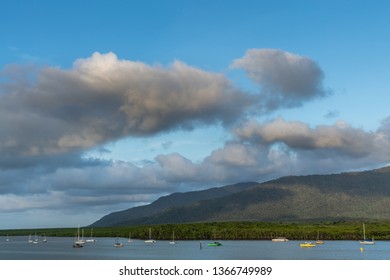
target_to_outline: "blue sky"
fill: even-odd
[[[369,169],[388,165],[390,161],[389,56],[390,43],[388,37],[390,4],[384,1],[126,1],[3,1],[0,13],[0,155],[0,228],[64,227],[89,224],[108,213],[148,203],[163,195],[212,187],[243,181],[263,181],[281,176]]]

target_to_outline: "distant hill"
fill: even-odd
[[[289,176],[262,183],[249,182],[195,192],[176,193],[160,198],[151,204],[109,214],[91,225],[95,227],[104,226],[117,226],[151,224],[178,223],[219,221],[306,221],[341,220],[390,220],[390,166],[376,170],[325,175]]]
[[[240,183],[223,187],[217,187],[205,190],[188,192],[186,193],[175,193],[160,198],[148,205],[140,206],[121,211],[110,213],[91,225],[95,227],[104,226],[131,225],[136,224],[145,224],[141,221],[146,219],[146,217],[157,215],[174,207],[184,207],[188,205],[192,205],[204,200],[216,199],[230,195],[258,185],[256,182],[247,182],[243,183]]]

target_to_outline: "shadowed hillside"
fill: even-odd
[[[244,183],[196,192],[176,193],[159,199],[149,205],[133,208],[109,214],[90,226],[117,226],[143,224],[183,223],[194,222],[229,221],[294,221],[317,220],[354,220],[358,219],[371,220],[390,220],[390,167],[368,171],[325,175],[289,176],[262,183]]]
[[[133,221],[144,220],[146,217],[158,214],[174,207],[182,207],[196,203],[200,201],[227,196],[258,185],[256,182],[246,182],[228,186],[184,193],[176,193],[166,196],[160,198],[148,205],[140,206],[121,211],[115,212],[107,215],[91,225],[92,226],[109,226],[125,224],[137,224],[138,222]]]

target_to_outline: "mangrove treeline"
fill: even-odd
[[[160,240],[168,240],[172,238],[173,232],[176,240],[211,240],[215,239],[224,240],[266,240],[281,236],[285,237],[291,240],[314,240],[318,238],[325,240],[359,240],[363,239],[363,235],[362,222],[343,222],[302,223],[246,222],[224,222],[202,223],[180,224],[171,224],[132,226],[122,227],[99,227],[93,228],[85,227],[80,229],[86,239],[92,235],[97,238],[102,237],[119,237],[137,239],[148,239],[150,230],[153,239]],[[77,233],[78,228],[40,228],[38,229],[20,229],[0,230],[0,235],[5,236],[16,236],[41,235],[57,237],[74,237]],[[372,237],[376,240],[390,240],[390,221],[388,222],[373,222],[365,223],[366,233],[366,237],[370,238]]]

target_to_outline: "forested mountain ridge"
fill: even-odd
[[[113,226],[121,224],[135,224],[133,221],[161,213],[173,207],[182,207],[196,203],[200,201],[227,196],[241,191],[247,188],[259,185],[257,182],[246,182],[222,187],[217,187],[205,190],[182,193],[174,193],[160,198],[148,205],[139,206],[121,211],[110,213],[91,225],[92,226]]]
[[[127,225],[177,223],[221,221],[281,221],[330,220],[390,220],[390,167],[367,171],[324,175],[288,176],[262,183],[249,182],[195,192],[181,193],[176,193],[163,197],[148,205],[132,208],[122,211],[109,214],[90,226],[122,226]]]

